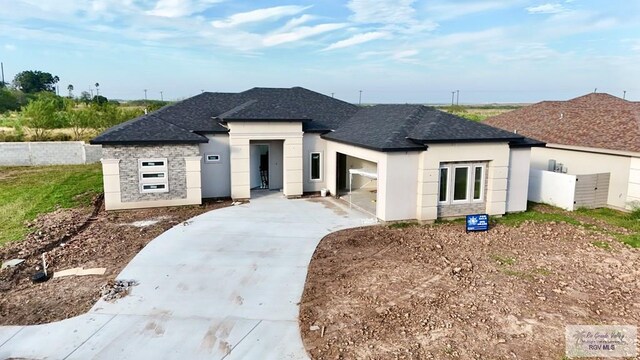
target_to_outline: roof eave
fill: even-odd
[[[204,139],[184,140],[123,140],[119,141],[115,140],[97,140],[93,139],[89,141],[90,144],[95,145],[159,145],[165,145],[188,144],[194,144],[207,143],[209,139],[203,138]]]
[[[409,139],[415,142],[426,145],[429,144],[434,144],[455,143],[493,143],[498,142],[505,143],[509,143],[509,142],[522,140],[522,138],[488,138],[484,139],[435,139],[431,140]]]
[[[419,145],[415,147],[386,147],[384,148],[362,144],[345,140],[330,138],[328,138],[323,135],[320,137],[326,140],[344,144],[358,147],[376,151],[381,152],[408,152],[423,151],[427,149],[426,145]]]
[[[311,121],[311,119],[276,119],[278,118],[270,119],[265,119],[237,118],[214,118],[216,119],[226,123],[233,122],[298,122]]]

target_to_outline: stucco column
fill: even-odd
[[[236,137],[231,135],[229,139],[230,151],[231,186],[231,195],[233,199],[250,199],[250,139],[246,137]]]
[[[120,172],[119,165],[121,159],[101,159],[103,176],[105,210],[117,209],[121,203]]]
[[[202,204],[201,177],[201,162],[202,156],[194,156],[192,157],[185,157],[186,177],[186,184],[187,198],[190,203],[198,204]]]
[[[489,215],[503,215],[506,211],[507,189],[508,178],[507,180],[509,170],[508,165],[508,159],[506,163],[502,158],[489,162],[488,171],[486,202],[486,210]]]
[[[284,170],[283,189],[284,196],[291,197],[301,196],[303,193],[303,137],[301,133],[299,136],[295,136],[288,137],[284,140],[283,149]]]

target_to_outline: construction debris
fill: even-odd
[[[139,284],[136,280],[111,280],[101,287],[101,295],[102,299],[106,301],[111,302],[124,297],[129,294],[130,288]]]
[[[5,262],[2,262],[1,269],[4,270],[5,268],[14,267],[24,262],[26,260],[22,259],[13,259]]]
[[[85,269],[81,267],[72,268],[60,271],[56,271],[53,276],[53,278],[58,278],[68,276],[75,276],[98,275],[102,275],[106,272],[106,268],[95,268]]]

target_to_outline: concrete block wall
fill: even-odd
[[[102,147],[99,145],[90,145],[83,142],[0,142],[0,166],[28,166],[51,165],[62,165],[85,164],[98,162],[102,156]]]

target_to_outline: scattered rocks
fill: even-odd
[[[498,224],[486,233],[465,233],[463,224],[447,223],[430,226],[416,226],[399,230],[379,226],[341,231],[328,236],[321,241],[312,259],[300,308],[300,322],[305,345],[313,359],[506,359],[553,358],[564,356],[564,333],[566,324],[640,322],[640,273],[637,269],[640,253],[620,243],[605,232],[589,231],[565,222],[540,223],[526,221],[516,228]],[[590,246],[593,241],[607,241],[612,249],[606,250]],[[317,324],[327,325],[327,336],[320,337]]]
[[[121,298],[129,294],[129,291],[131,287],[139,285],[138,281],[132,280],[111,280],[101,287],[100,291],[102,299],[106,301],[111,302]]]

